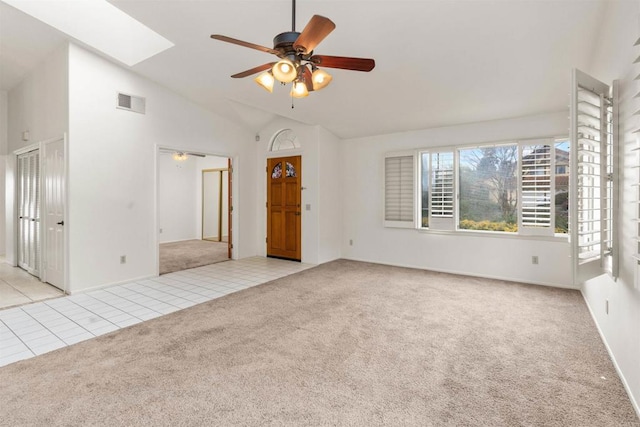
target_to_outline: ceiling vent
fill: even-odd
[[[118,93],[117,100],[117,104],[116,108],[135,112],[145,114],[145,98],[126,94],[122,93]]]

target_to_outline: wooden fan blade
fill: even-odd
[[[213,40],[214,39],[246,47],[258,50],[260,51],[278,55],[276,54],[280,53],[270,48],[269,48],[251,43],[229,37],[215,34],[210,36]]]
[[[318,15],[314,15],[294,43],[293,47],[297,50],[306,53],[312,52],[319,43],[330,33],[335,29],[335,24],[328,18]]]
[[[304,77],[304,81],[308,91],[311,92],[315,89],[313,87],[312,74],[308,66],[304,66],[304,72],[303,70]]]
[[[276,62],[271,62],[273,63],[267,63],[239,73],[235,74],[230,77],[234,78],[243,78],[257,73],[272,68],[275,63]]]
[[[374,59],[364,58],[343,57],[335,56],[315,55],[310,58],[311,62],[318,66],[342,69],[369,72],[375,67],[375,63]]]

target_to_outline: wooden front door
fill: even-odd
[[[290,259],[300,261],[301,257],[301,156],[268,159],[267,164],[267,256]]]

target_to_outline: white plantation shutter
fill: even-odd
[[[416,197],[415,186],[415,153],[408,154],[388,154],[384,160],[384,218],[385,226],[390,227],[394,227],[411,228],[415,227],[415,201]]]
[[[613,112],[614,99],[609,86],[575,69],[573,76],[571,123],[571,189],[572,203],[571,234],[574,262],[574,279],[577,284],[608,271],[614,278],[617,274],[617,253],[614,249],[616,231],[614,221],[615,205],[617,201],[617,143],[614,139],[613,129],[617,124]]]
[[[33,274],[39,276],[40,258],[39,260],[40,248],[40,183],[39,150],[34,150],[17,156],[18,172],[18,265]]]
[[[530,141],[520,142],[520,163],[521,167],[520,174],[520,232],[524,234],[535,234],[552,235],[554,231],[555,187],[554,179],[555,147],[552,140],[546,141]]]
[[[449,218],[453,217],[454,203],[454,168],[453,170],[454,159],[453,152],[445,152],[443,153],[432,153],[431,156],[431,217]]]

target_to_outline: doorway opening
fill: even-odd
[[[158,209],[159,275],[216,263],[228,260],[232,257],[232,170],[231,159],[227,157],[162,148],[158,155]]]

